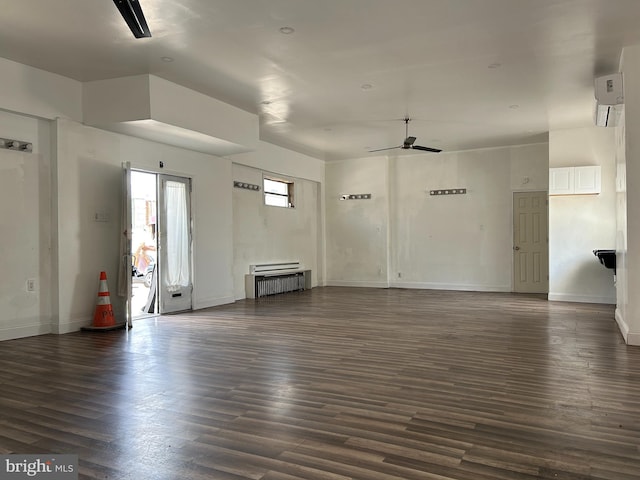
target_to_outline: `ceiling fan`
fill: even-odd
[[[400,148],[401,149],[410,149],[431,152],[438,153],[442,151],[441,149],[434,148],[415,145],[416,137],[410,136],[408,134],[408,125],[411,120],[408,116],[403,119],[405,123],[405,131],[406,137],[403,144],[399,146],[372,150],[369,150],[370,153],[375,152]]]

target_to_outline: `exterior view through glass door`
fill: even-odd
[[[131,250],[132,274],[131,305],[133,318],[158,313],[157,300],[157,284],[155,280],[157,260],[157,174],[135,171],[131,171]]]
[[[190,179],[137,171],[131,171],[131,247],[131,277],[130,302],[133,318],[161,313],[161,314],[187,310],[192,308],[191,293],[192,289],[191,272],[191,232]]]

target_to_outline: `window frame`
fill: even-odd
[[[263,175],[263,197],[265,206],[270,206],[280,208],[295,208],[294,199],[294,182],[291,180],[281,178],[267,175]],[[286,186],[287,193],[280,193],[268,189],[266,182],[274,182]],[[279,205],[272,203],[268,203],[267,199],[270,196],[277,198],[286,198],[286,205]]]

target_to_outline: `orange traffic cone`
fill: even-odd
[[[107,281],[106,272],[100,272],[100,279],[98,297],[94,315],[93,325],[90,327],[83,327],[82,330],[111,330],[123,328],[125,324],[124,322],[119,324],[116,322],[111,303]]]

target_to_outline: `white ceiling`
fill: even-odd
[[[640,44],[640,0],[140,0],[153,36],[148,39],[134,39],[111,0],[23,0],[4,3],[0,15],[0,56],[82,81],[150,73],[261,115],[261,138],[324,159],[368,156],[367,150],[401,144],[405,136],[402,117],[410,115],[409,134],[418,137],[416,144],[441,148],[448,151],[545,141],[548,130],[593,125],[593,78],[617,71],[622,46]],[[290,35],[279,33],[285,25],[296,30]]]

